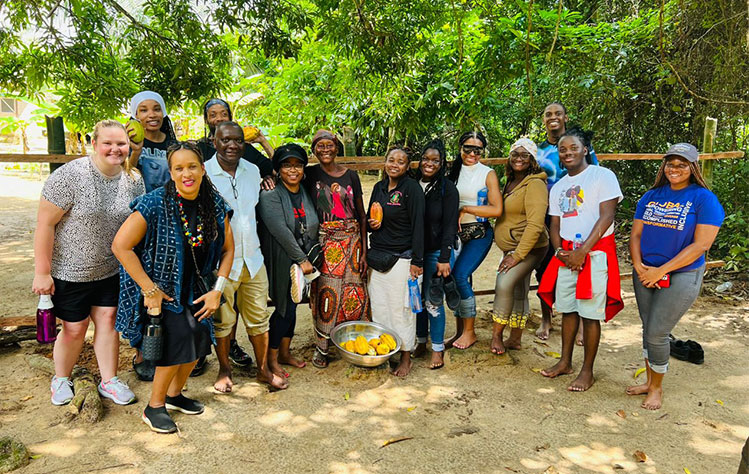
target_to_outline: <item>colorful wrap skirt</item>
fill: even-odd
[[[366,273],[362,273],[359,265],[362,252],[361,233],[359,223],[356,219],[348,219],[320,223],[319,239],[322,249],[321,275],[313,281],[310,293],[310,302],[315,328],[317,349],[326,356],[330,345],[330,332],[337,325],[346,321],[371,320],[371,311],[366,282]]]

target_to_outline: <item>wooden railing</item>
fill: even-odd
[[[77,155],[33,154],[0,154],[0,163],[65,163],[81,157]],[[357,171],[372,170],[378,170],[383,168],[384,156],[357,156],[355,157],[337,157],[337,162]],[[626,161],[659,160],[663,158],[664,154],[648,153],[628,153],[610,154],[602,153],[596,155],[600,161]],[[729,151],[731,152],[710,153],[700,154],[700,160],[736,159],[744,157],[744,151]],[[481,162],[487,165],[500,165],[506,163],[507,158],[503,157],[482,158]],[[312,156],[309,163],[317,163],[316,159]],[[419,164],[414,161],[410,165],[415,168]]]

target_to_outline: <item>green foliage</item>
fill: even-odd
[[[438,134],[453,150],[456,137],[465,129],[480,129],[489,137],[491,155],[499,157],[520,134],[542,139],[541,111],[550,100],[565,103],[573,122],[595,131],[594,145],[598,152],[661,152],[674,142],[687,141],[700,145],[705,117],[716,117],[719,123],[715,150],[749,149],[749,57],[745,34],[749,27],[745,0],[645,0],[636,2],[567,0],[561,4],[556,0],[495,2],[483,0],[272,0],[242,1],[147,0],[125,8],[114,0],[5,0],[0,7],[0,89],[30,97],[52,92],[69,127],[85,130],[102,118],[122,115],[129,98],[140,89],[153,89],[165,96],[173,118],[185,119],[199,115],[203,100],[219,94],[231,98],[238,120],[259,124],[276,144],[286,141],[308,142],[317,127],[353,127],[359,155],[381,154],[396,139],[415,146]],[[732,161],[715,166],[715,189],[729,216],[713,251],[736,268],[747,266],[747,211],[737,197],[746,196],[746,161]],[[657,164],[632,161],[605,164],[616,171],[627,197],[620,207],[620,220],[631,219],[636,198],[649,187]],[[190,125],[194,137],[200,126]]]

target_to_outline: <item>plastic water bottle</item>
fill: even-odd
[[[40,295],[36,316],[37,330],[37,341],[42,344],[47,344],[52,343],[56,340],[57,330],[56,318],[53,311],[53,304],[50,295]]]
[[[484,186],[477,194],[477,206],[482,206],[487,205],[488,201],[488,188]],[[478,217],[477,215],[476,220],[478,222],[485,222],[489,219],[485,217]]]
[[[409,298],[410,302],[411,309],[413,313],[419,313],[423,310],[420,291],[418,279],[409,278],[408,283]]]
[[[583,241],[581,233],[577,233],[573,242],[573,250],[575,250],[581,247],[582,247],[584,241]]]

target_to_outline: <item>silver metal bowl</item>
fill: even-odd
[[[350,321],[338,325],[330,332],[330,337],[343,359],[355,365],[363,367],[376,367],[383,364],[389,360],[391,356],[400,350],[401,346],[401,340],[395,332],[378,323],[361,321]],[[396,349],[384,355],[362,355],[346,351],[342,346],[347,341],[356,339],[360,335],[364,336],[367,340],[374,338],[379,338],[383,333],[387,333],[393,337],[396,343]]]

